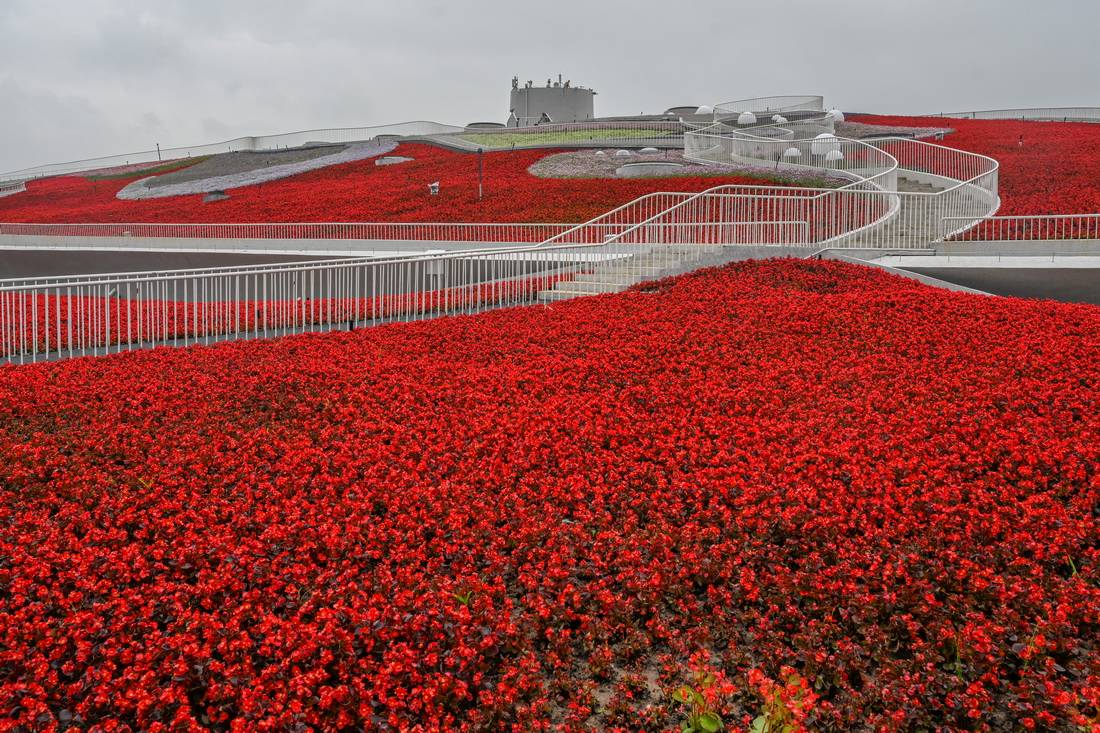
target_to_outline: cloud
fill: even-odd
[[[1084,104],[1100,71],[1090,32],[1100,20],[1100,4],[1067,1],[1044,4],[1040,23],[1030,0],[832,0],[777,0],[764,4],[703,0],[677,5],[661,0],[559,0],[552,4],[503,4],[497,0],[370,2],[331,0],[159,0],[1,0],[0,21],[0,171],[70,158],[216,141],[237,136],[336,126],[360,126],[423,118],[453,123],[506,118],[510,76],[540,80],[558,74],[598,90],[597,113],[633,113],[768,94],[817,93],[850,110],[909,112],[1030,105]]]

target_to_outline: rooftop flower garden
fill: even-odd
[[[1100,701],[1100,310],[1094,307],[955,294],[839,263],[778,260],[728,266],[562,304],[358,330],[0,369],[0,730],[457,730],[932,731],[1097,730]]]

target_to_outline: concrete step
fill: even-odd
[[[657,276],[671,268],[665,267],[639,266],[638,267],[618,265],[598,268],[592,273],[615,280],[625,277],[646,277]]]
[[[576,274],[571,278],[575,281],[613,283],[630,285],[638,281],[638,277],[625,273],[613,275],[605,271],[597,271],[599,272]]]
[[[570,280],[557,282],[554,289],[558,291],[575,292],[581,292],[590,294],[601,293],[611,293],[624,291],[631,283],[588,281]]]
[[[942,186],[938,187],[931,184],[923,183],[902,177],[898,177],[898,192],[923,192],[930,193],[945,190]]]
[[[562,301],[574,298],[592,295],[592,293],[571,291],[547,290],[542,290],[537,293],[538,300],[545,302],[553,302]]]

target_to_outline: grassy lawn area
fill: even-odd
[[[596,130],[552,130],[545,132],[513,132],[471,133],[460,136],[464,139],[487,148],[508,148],[514,145],[565,145],[593,141],[606,141],[610,143],[621,140],[642,140],[668,138],[678,134],[666,129],[620,128],[608,128]]]

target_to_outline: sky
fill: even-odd
[[[823,94],[827,104],[849,111],[912,113],[1031,106],[1100,105],[1100,57],[1095,30],[1100,24],[1098,0],[737,0],[555,0],[551,3],[490,0],[49,0],[0,0],[0,172],[41,164],[165,147],[216,142],[239,136],[428,119],[452,124],[506,120],[511,77],[543,81],[558,75],[597,90],[596,115],[652,113],[671,107],[777,94]]]

